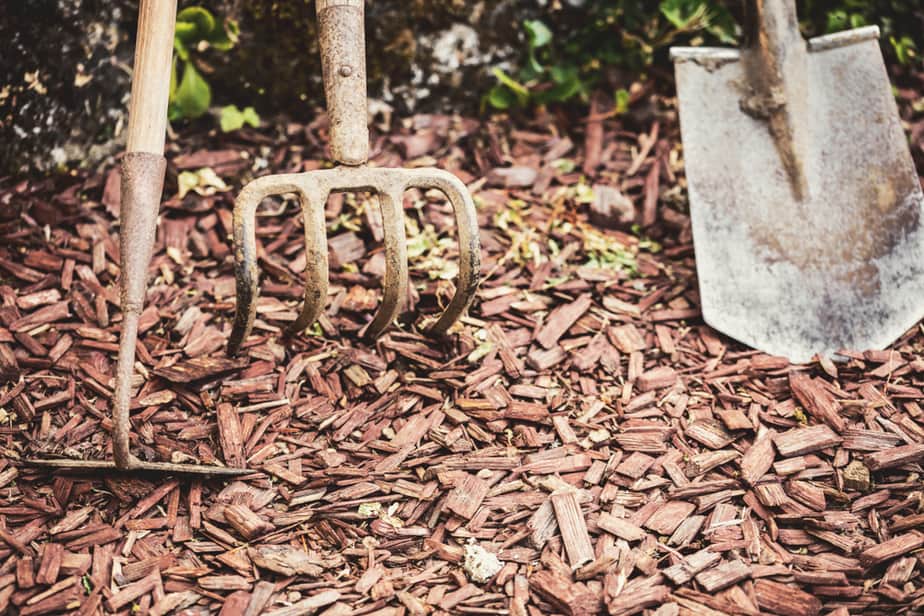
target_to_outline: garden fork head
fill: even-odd
[[[383,299],[376,316],[365,330],[366,337],[375,338],[391,323],[401,308],[408,284],[407,253],[403,209],[403,193],[410,188],[437,189],[447,197],[454,210],[460,248],[460,263],[456,294],[430,332],[444,334],[466,308],[474,295],[478,281],[480,247],[474,204],[464,184],[451,173],[438,169],[367,168],[368,144],[363,8],[363,0],[317,0],[322,65],[329,116],[332,159],[341,166],[306,173],[265,176],[248,184],[236,199],[234,214],[235,271],[237,283],[237,307],[233,329],[229,342],[229,353],[236,353],[252,328],[258,294],[258,277],[255,232],[256,208],[268,195],[297,194],[303,214],[306,243],[306,289],[301,313],[289,329],[290,334],[302,331],[314,321],[324,307],[328,288],[328,262],[324,212],[327,199],[332,192],[371,191],[377,196],[382,211],[386,264]]]

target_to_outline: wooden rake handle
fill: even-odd
[[[127,152],[144,152],[162,155],[164,150],[176,11],[176,0],[144,0],[140,3],[138,27],[134,60],[127,141]]]
[[[123,315],[120,337],[113,405],[113,452],[116,467],[127,471],[141,462],[130,453],[130,407],[132,392],[131,386],[140,315],[143,309],[147,285],[147,269],[153,251],[159,205],[162,195],[165,167],[164,151],[176,8],[176,0],[142,0],[139,9],[139,20],[133,71],[126,153],[122,160],[120,222],[121,270],[120,283],[121,293],[120,304]]]
[[[367,103],[364,28],[364,0],[317,0],[316,4],[319,27],[319,38],[323,75],[330,125],[331,155],[335,162],[346,165],[357,166],[367,162],[368,150]]]

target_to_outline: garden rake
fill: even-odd
[[[253,327],[259,290],[256,247],[256,209],[264,198],[275,195],[296,194],[302,211],[306,244],[305,294],[301,312],[288,331],[297,334],[313,323],[325,306],[328,289],[328,255],[326,237],[325,204],[331,192],[372,191],[380,203],[384,228],[385,268],[382,302],[372,321],[365,328],[364,336],[374,339],[392,322],[400,310],[408,287],[407,252],[403,208],[403,194],[408,188],[436,189],[446,196],[454,211],[459,243],[460,268],[454,296],[440,317],[429,329],[435,335],[443,334],[465,310],[473,297],[478,283],[480,250],[475,207],[465,186],[454,174],[438,169],[371,168],[367,164],[369,147],[368,142],[364,29],[364,5],[362,0],[316,0],[323,76],[329,118],[331,155],[337,167],[303,173],[265,176],[252,181],[241,192],[236,201],[233,219],[237,286],[237,309],[227,351],[233,355],[238,351]]]
[[[121,162],[120,251],[121,257],[120,304],[123,317],[120,335],[113,401],[113,461],[57,459],[31,459],[26,461],[34,465],[74,471],[112,470],[117,471],[139,471],[206,476],[230,476],[252,473],[247,469],[204,465],[141,461],[130,451],[132,380],[139,321],[145,299],[147,270],[152,255],[166,165],[164,150],[176,9],[176,0],[143,0],[140,4],[126,150]]]
[[[716,329],[765,352],[804,362],[816,355],[835,355],[841,349],[880,349],[891,343],[924,314],[924,231],[921,214],[924,200],[878,44],[878,27],[866,27],[806,40],[800,36],[794,0],[748,0],[747,44],[743,49],[673,48],[694,244],[704,320]]]
[[[402,205],[403,192],[412,186],[444,192],[454,209],[459,233],[461,263],[456,294],[430,331],[443,334],[470,303],[478,283],[479,247],[475,207],[463,183],[448,172],[435,169],[373,169],[364,166],[368,156],[362,2],[351,0],[317,1],[325,86],[330,109],[332,154],[342,167],[302,174],[267,176],[250,183],[241,193],[235,206],[234,227],[238,304],[229,350],[236,351],[252,327],[258,290],[255,257],[255,211],[261,200],[270,195],[297,193],[304,212],[308,255],[306,301],[293,332],[309,326],[323,307],[327,291],[327,260],[324,209],[327,196],[333,191],[372,190],[381,198],[385,231],[386,257],[385,291],[381,307],[365,333],[376,337],[397,314],[408,279]],[[74,471],[134,471],[220,477],[247,474],[253,470],[206,465],[142,461],[131,453],[131,388],[139,321],[144,302],[147,270],[152,255],[166,163],[163,157],[176,9],[176,0],[141,0],[126,153],[122,160],[121,209],[121,309],[123,314],[113,400],[113,460],[29,459],[31,465]]]

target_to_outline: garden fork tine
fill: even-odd
[[[459,241],[460,265],[456,294],[429,332],[439,335],[444,334],[469,305],[477,288],[480,250],[474,204],[464,184],[452,174],[438,169],[367,168],[368,140],[362,0],[317,0],[323,74],[330,121],[331,154],[338,167],[298,174],[285,174],[261,177],[247,185],[236,200],[234,214],[235,270],[237,285],[237,309],[228,347],[229,354],[236,354],[252,329],[259,291],[256,246],[256,209],[267,196],[295,193],[302,209],[306,242],[306,283],[304,305],[288,333],[300,332],[313,323],[324,307],[328,286],[328,266],[324,209],[328,197],[332,192],[373,191],[379,201],[383,220],[386,267],[382,302],[375,316],[365,329],[365,337],[376,338],[395,319],[402,306],[408,283],[407,252],[403,208],[403,193],[409,188],[436,189],[446,196],[454,210]]]

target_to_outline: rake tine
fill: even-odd
[[[239,351],[243,342],[251,332],[256,313],[256,303],[259,296],[259,274],[257,266],[256,233],[256,211],[263,199],[269,196],[290,193],[297,193],[300,199],[306,199],[299,187],[283,175],[274,175],[256,179],[242,190],[236,201],[233,216],[233,235],[235,248],[236,310],[232,330],[228,344],[228,354],[233,356]]]
[[[386,268],[383,286],[383,297],[382,302],[373,320],[367,327],[363,335],[370,340],[378,337],[396,317],[402,306],[408,289],[408,275],[407,250],[403,208],[403,199],[404,185],[392,185],[378,194],[383,220]]]
[[[95,460],[76,460],[68,458],[46,459],[31,459],[26,461],[30,466],[53,469],[58,472],[72,473],[77,474],[104,471],[111,471],[115,473],[151,473],[198,477],[233,477],[253,474],[262,472],[253,469],[196,464],[180,464],[161,462],[145,462],[131,455],[130,466],[119,466],[115,461]]]
[[[415,176],[409,186],[427,189],[433,188],[440,191],[446,196],[454,210],[458,236],[460,264],[455,294],[437,322],[428,328],[429,333],[437,336],[444,335],[470,304],[475,295],[480,277],[480,242],[478,232],[477,215],[473,201],[463,182],[447,171],[431,169],[425,175]]]
[[[304,219],[304,229],[306,244],[305,290],[303,306],[298,317],[287,330],[287,334],[294,335],[304,330],[314,322],[324,308],[328,292],[329,274],[328,251],[326,233],[325,206],[328,192],[321,190],[314,190],[306,188],[306,192],[299,195]]]

